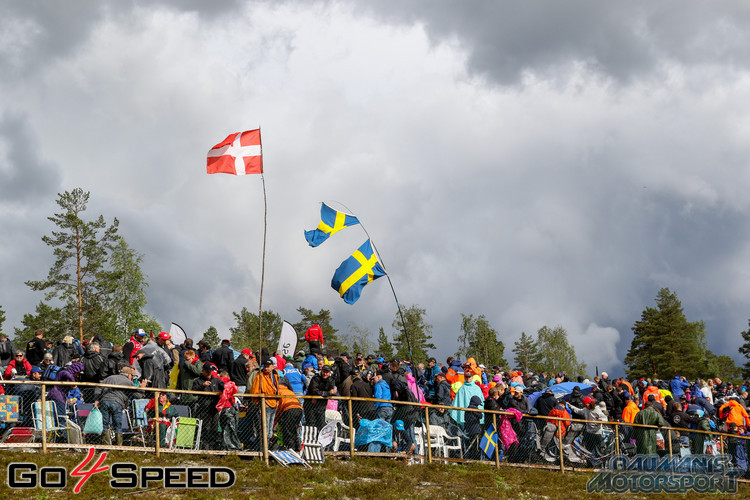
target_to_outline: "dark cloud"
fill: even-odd
[[[646,75],[670,61],[692,64],[726,64],[747,67],[750,62],[750,10],[740,4],[710,4],[703,2],[687,1],[607,3],[579,1],[560,2],[553,0],[534,2],[469,0],[465,2],[427,1],[404,2],[388,0],[377,2],[360,2],[360,8],[370,11],[391,22],[423,23],[431,38],[436,42],[455,40],[468,52],[471,69],[503,84],[518,83],[526,70],[554,78],[565,74],[572,63],[582,63],[624,82]]]
[[[32,131],[26,119],[19,115],[6,113],[0,117],[0,142],[4,145],[5,157],[0,157],[0,194],[4,202],[16,202],[31,203],[41,198],[47,199],[57,191],[61,177],[59,167],[53,163],[40,157],[40,140]]]

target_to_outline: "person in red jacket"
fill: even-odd
[[[321,327],[317,324],[315,324],[306,330],[305,338],[308,343],[311,350],[311,352],[313,348],[321,349],[323,345],[323,333]]]
[[[15,376],[30,376],[32,367],[29,361],[26,359],[23,351],[17,350],[13,359],[9,363],[4,372],[4,377],[7,381],[11,379]]]

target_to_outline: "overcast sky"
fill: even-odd
[[[308,247],[302,232],[318,225],[320,201],[345,205],[361,219],[381,254],[401,303],[425,307],[439,358],[455,353],[461,314],[485,314],[506,345],[506,358],[522,331],[533,334],[543,325],[562,325],[592,375],[595,366],[619,374],[632,337],[631,327],[663,286],[677,292],[688,319],[706,321],[710,349],[741,361],[737,349],[750,314],[748,156],[750,152],[750,8],[741,3],[657,2],[628,3],[481,1],[242,2],[232,1],[35,2],[12,0],[0,3],[0,303],[8,314],[4,329],[10,333],[44,296],[25,287],[24,280],[45,278],[54,256],[39,238],[50,232],[57,194],[79,187],[91,192],[88,215],[120,219],[121,235],[142,255],[149,285],[147,310],[167,328],[173,320],[197,339],[212,324],[226,337],[235,311],[258,308],[263,230],[263,190],[260,176],[206,175],[206,151],[231,133],[261,126],[269,213],[264,307],[297,322],[296,307],[331,310],[335,326],[346,333],[350,321],[377,334],[380,325],[391,335],[396,303],[385,278],[368,285],[355,306],[346,305],[329,286],[334,269],[366,239],[360,227],[343,230],[317,249]]]

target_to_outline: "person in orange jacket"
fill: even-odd
[[[750,429],[750,417],[747,412],[738,401],[734,399],[730,399],[719,408],[719,418],[725,421],[729,425],[733,423],[739,428]]]

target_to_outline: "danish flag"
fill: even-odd
[[[224,140],[209,150],[207,156],[207,174],[223,173],[235,175],[262,174],[263,170],[260,129],[231,134]]]

